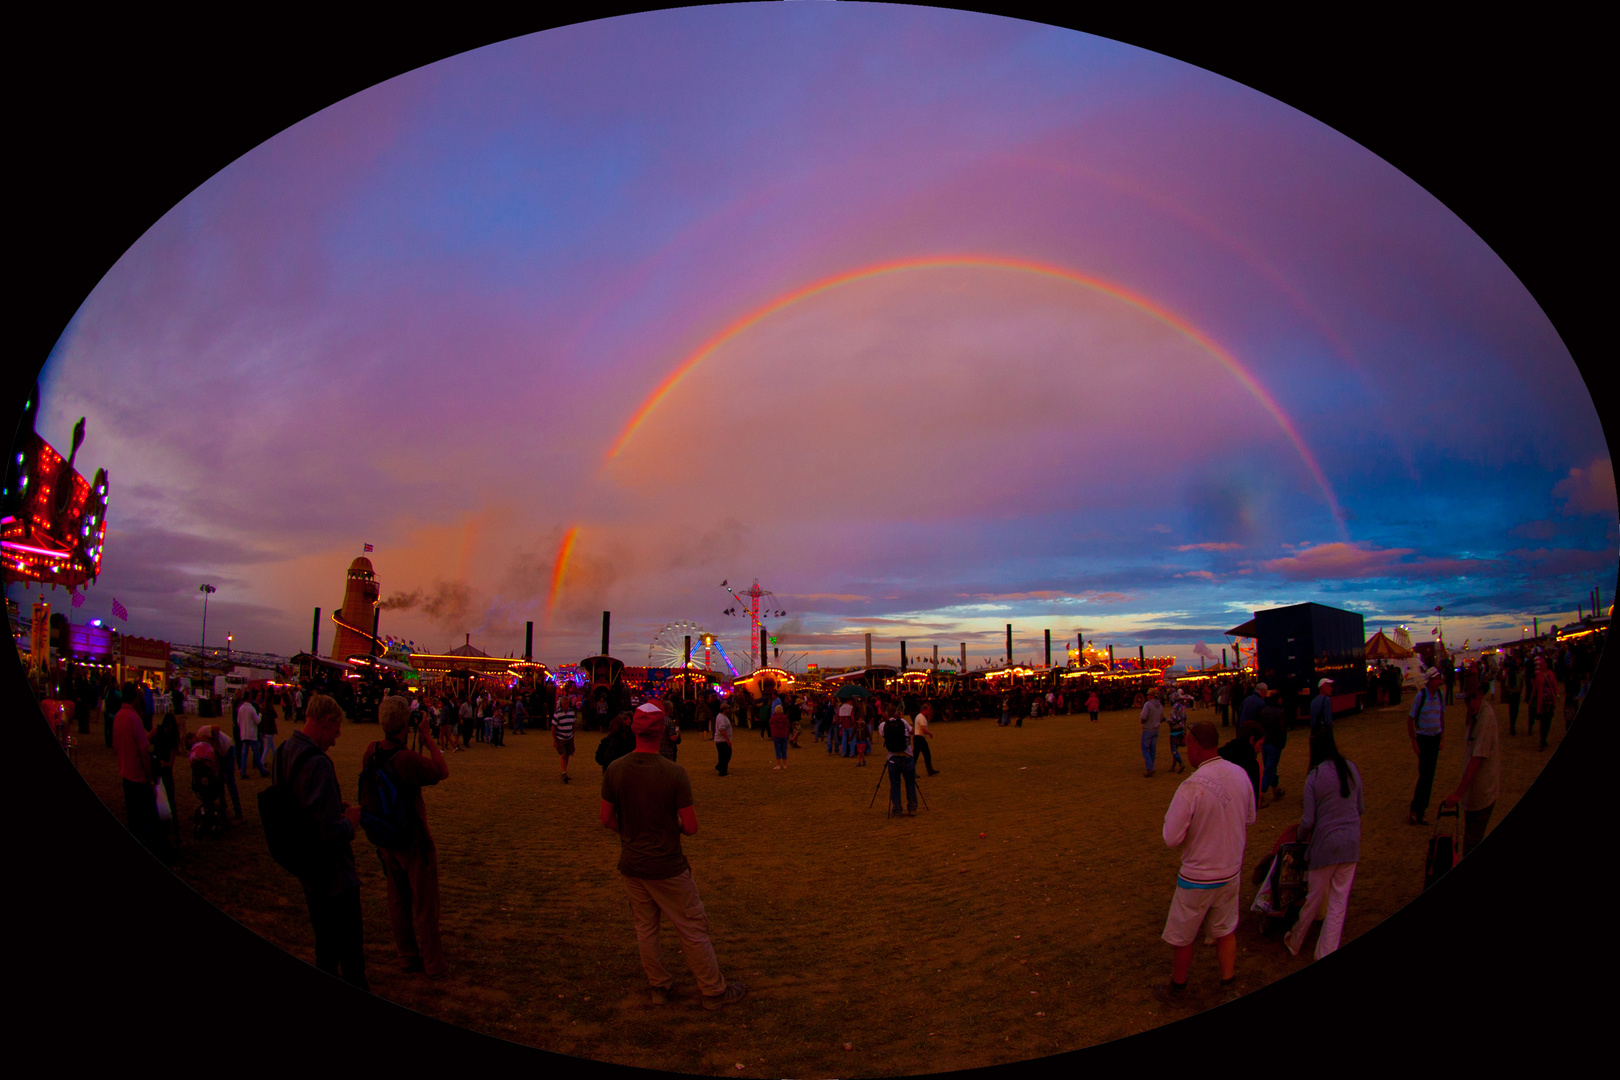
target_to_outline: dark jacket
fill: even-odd
[[[1239,737],[1235,737],[1220,748],[1219,753],[1221,757],[1245,769],[1251,779],[1257,806],[1259,801],[1260,767],[1253,749],[1249,742]],[[1280,714],[1281,710],[1275,710]]]
[[[1265,745],[1274,746],[1280,749],[1286,745],[1287,737],[1287,728],[1282,710],[1279,706],[1269,705],[1260,710],[1257,720],[1266,731]]]
[[[608,765],[619,758],[635,750],[635,737],[628,725],[615,732],[611,732],[601,740],[595,754],[595,760],[605,771]]]
[[[279,783],[298,756],[311,748],[315,749],[289,779],[295,797],[314,823],[323,848],[312,860],[308,875],[300,879],[308,894],[329,897],[359,886],[352,848],[355,829],[344,813],[345,807],[333,762],[301,729],[292,735],[277,749],[272,783]]]
[[[1238,723],[1249,720],[1258,720],[1260,711],[1265,707],[1265,699],[1261,698],[1258,693],[1251,693],[1241,704]]]

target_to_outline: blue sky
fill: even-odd
[[[601,609],[613,609],[627,660],[663,623],[686,618],[742,640],[717,582],[759,579],[781,597],[780,637],[825,664],[854,659],[862,633],[988,658],[1010,620],[1027,642],[1083,629],[1103,641],[1184,644],[1237,624],[1254,606],[1314,600],[1364,612],[1371,628],[1446,607],[1448,639],[1504,637],[1531,614],[1560,619],[1613,574],[1619,537],[1612,461],[1587,387],[1536,301],[1466,224],[1388,164],[1294,109],[1212,74],[1116,42],[987,15],[873,5],[757,5],[647,13],[550,31],[445,60],[342,101],[246,154],[153,225],[89,296],[45,366],[40,430],[59,446],[86,415],[84,462],[113,475],[106,566],[79,613],[104,617],[117,596],[134,632],[195,642],[201,580],[217,584],[209,619],[248,647],[291,654],[307,644],[310,607],[335,607],[347,561],[372,542],[390,630],[438,649],[470,635],[492,652],[516,651],[532,618],[542,659],[561,663],[593,650]],[[795,290],[869,266],[950,255],[982,261],[866,277],[788,305],[726,340],[658,404],[612,464],[606,451],[666,378],[716,334]],[[1346,513],[1340,526],[1288,434],[1199,339],[1226,351],[1292,423]],[[994,261],[1054,266],[1107,288],[994,266]],[[559,547],[576,540],[558,581]]]

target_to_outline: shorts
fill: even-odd
[[[1184,947],[1194,944],[1197,939],[1200,927],[1208,918],[1206,933],[1218,939],[1235,931],[1239,923],[1239,880],[1235,879],[1213,888],[1185,888],[1178,883],[1162,938],[1174,947]]]
[[[554,737],[554,746],[556,751],[559,756],[573,756],[575,752],[574,739],[570,737],[566,739],[562,739]]]
[[[856,752],[865,755],[869,750],[870,744],[866,742],[858,742],[854,744]]]

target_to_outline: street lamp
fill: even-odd
[[[206,642],[206,611],[208,596],[216,591],[215,587],[209,584],[203,584],[199,586],[199,591],[203,593],[204,597],[204,603],[202,627],[202,638],[200,647],[205,650]]]

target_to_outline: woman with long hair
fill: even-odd
[[[1283,940],[1290,953],[1297,956],[1308,931],[1325,904],[1323,923],[1314,956],[1318,960],[1336,950],[1340,942],[1349,897],[1359,857],[1360,824],[1364,809],[1364,794],[1359,771],[1338,751],[1331,727],[1323,725],[1310,735],[1310,770],[1305,781],[1299,836],[1307,843],[1308,893],[1296,923]]]

